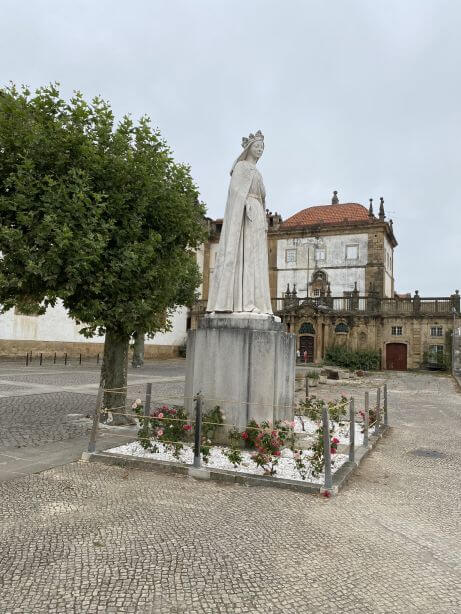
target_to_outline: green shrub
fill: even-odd
[[[380,355],[378,351],[374,350],[370,350],[354,351],[342,346],[331,346],[326,350],[325,359],[326,364],[334,365],[354,370],[375,370],[380,368]]]
[[[445,371],[451,369],[451,354],[447,353],[448,352],[440,353],[429,350],[423,351],[423,367],[432,369],[436,369]]]
[[[319,399],[315,396],[309,396],[306,400],[299,403],[297,410],[298,414],[307,417],[313,421],[318,421],[322,420],[323,407],[328,406],[330,420],[342,424],[342,420],[347,413],[347,408],[349,401],[344,395],[338,400],[327,401]]]

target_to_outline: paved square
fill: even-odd
[[[70,612],[159,613],[351,613],[402,613],[441,614],[461,612],[460,445],[461,397],[450,378],[427,374],[378,374],[377,378],[389,384],[391,431],[365,461],[353,479],[337,498],[326,500],[319,497],[260,487],[224,486],[183,478],[79,462],[0,483],[1,519],[0,552],[0,613],[34,614]],[[363,394],[366,379],[358,386],[336,390]],[[440,455],[413,453],[423,449]]]

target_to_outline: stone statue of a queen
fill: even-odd
[[[242,139],[243,150],[234,163],[230,172],[231,178],[222,229],[214,271],[212,277],[207,312],[242,312],[246,314],[272,314],[269,285],[267,242],[267,226],[265,208],[265,191],[262,177],[256,165],[264,150],[264,135],[259,131]]]

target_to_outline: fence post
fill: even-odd
[[[56,364],[56,353],[55,351],[54,356],[53,364]]]
[[[91,453],[95,452],[96,446],[96,442],[99,424],[100,413],[103,400],[104,387],[104,383],[102,381],[99,387],[93,421],[88,448],[88,452]]]
[[[99,352],[97,355],[97,365],[99,365]]]
[[[67,353],[66,351],[65,356],[64,363],[66,367],[67,365]]]
[[[381,407],[380,409],[381,401],[381,389],[382,388],[378,387],[377,392],[377,399],[376,416],[374,432],[375,435],[377,435],[379,431],[380,421],[380,413]]]
[[[349,406],[350,422],[349,448],[349,462],[355,462],[355,403],[354,398],[351,397]]]
[[[80,352],[79,357],[79,365],[83,364],[82,363],[82,355]]]
[[[308,378],[308,374],[306,371],[305,388],[306,400],[308,400],[309,396],[309,387]]]
[[[324,459],[324,488],[327,490],[331,490],[333,485],[332,481],[331,462],[331,450],[329,417],[328,408],[325,404],[322,411],[323,429]]]
[[[26,366],[28,366],[29,362],[29,354],[27,351],[26,358]]]
[[[363,436],[363,445],[364,447],[368,447],[369,429],[369,391],[365,391],[365,400],[364,419],[364,423],[363,427],[364,431]]]
[[[388,427],[388,394],[387,383],[384,384],[383,392],[384,396],[383,401],[383,411],[384,425]]]
[[[43,358],[43,354],[41,351],[40,356],[40,363],[39,361],[40,366],[42,366]]]
[[[193,467],[199,469],[201,466],[201,456],[200,452],[201,442],[201,432],[202,398],[201,393],[198,393],[196,397],[195,420],[195,431],[194,452],[194,456]]]
[[[152,383],[147,383],[146,389],[146,393],[144,409],[144,416],[149,416],[150,414],[151,401],[152,387]]]

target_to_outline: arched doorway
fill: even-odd
[[[394,370],[407,371],[407,345],[403,343],[388,343],[386,346],[386,370]]]
[[[299,343],[300,357],[303,362],[304,360],[304,352],[307,351],[307,362],[314,362],[314,336],[308,335],[304,335],[299,337]]]

